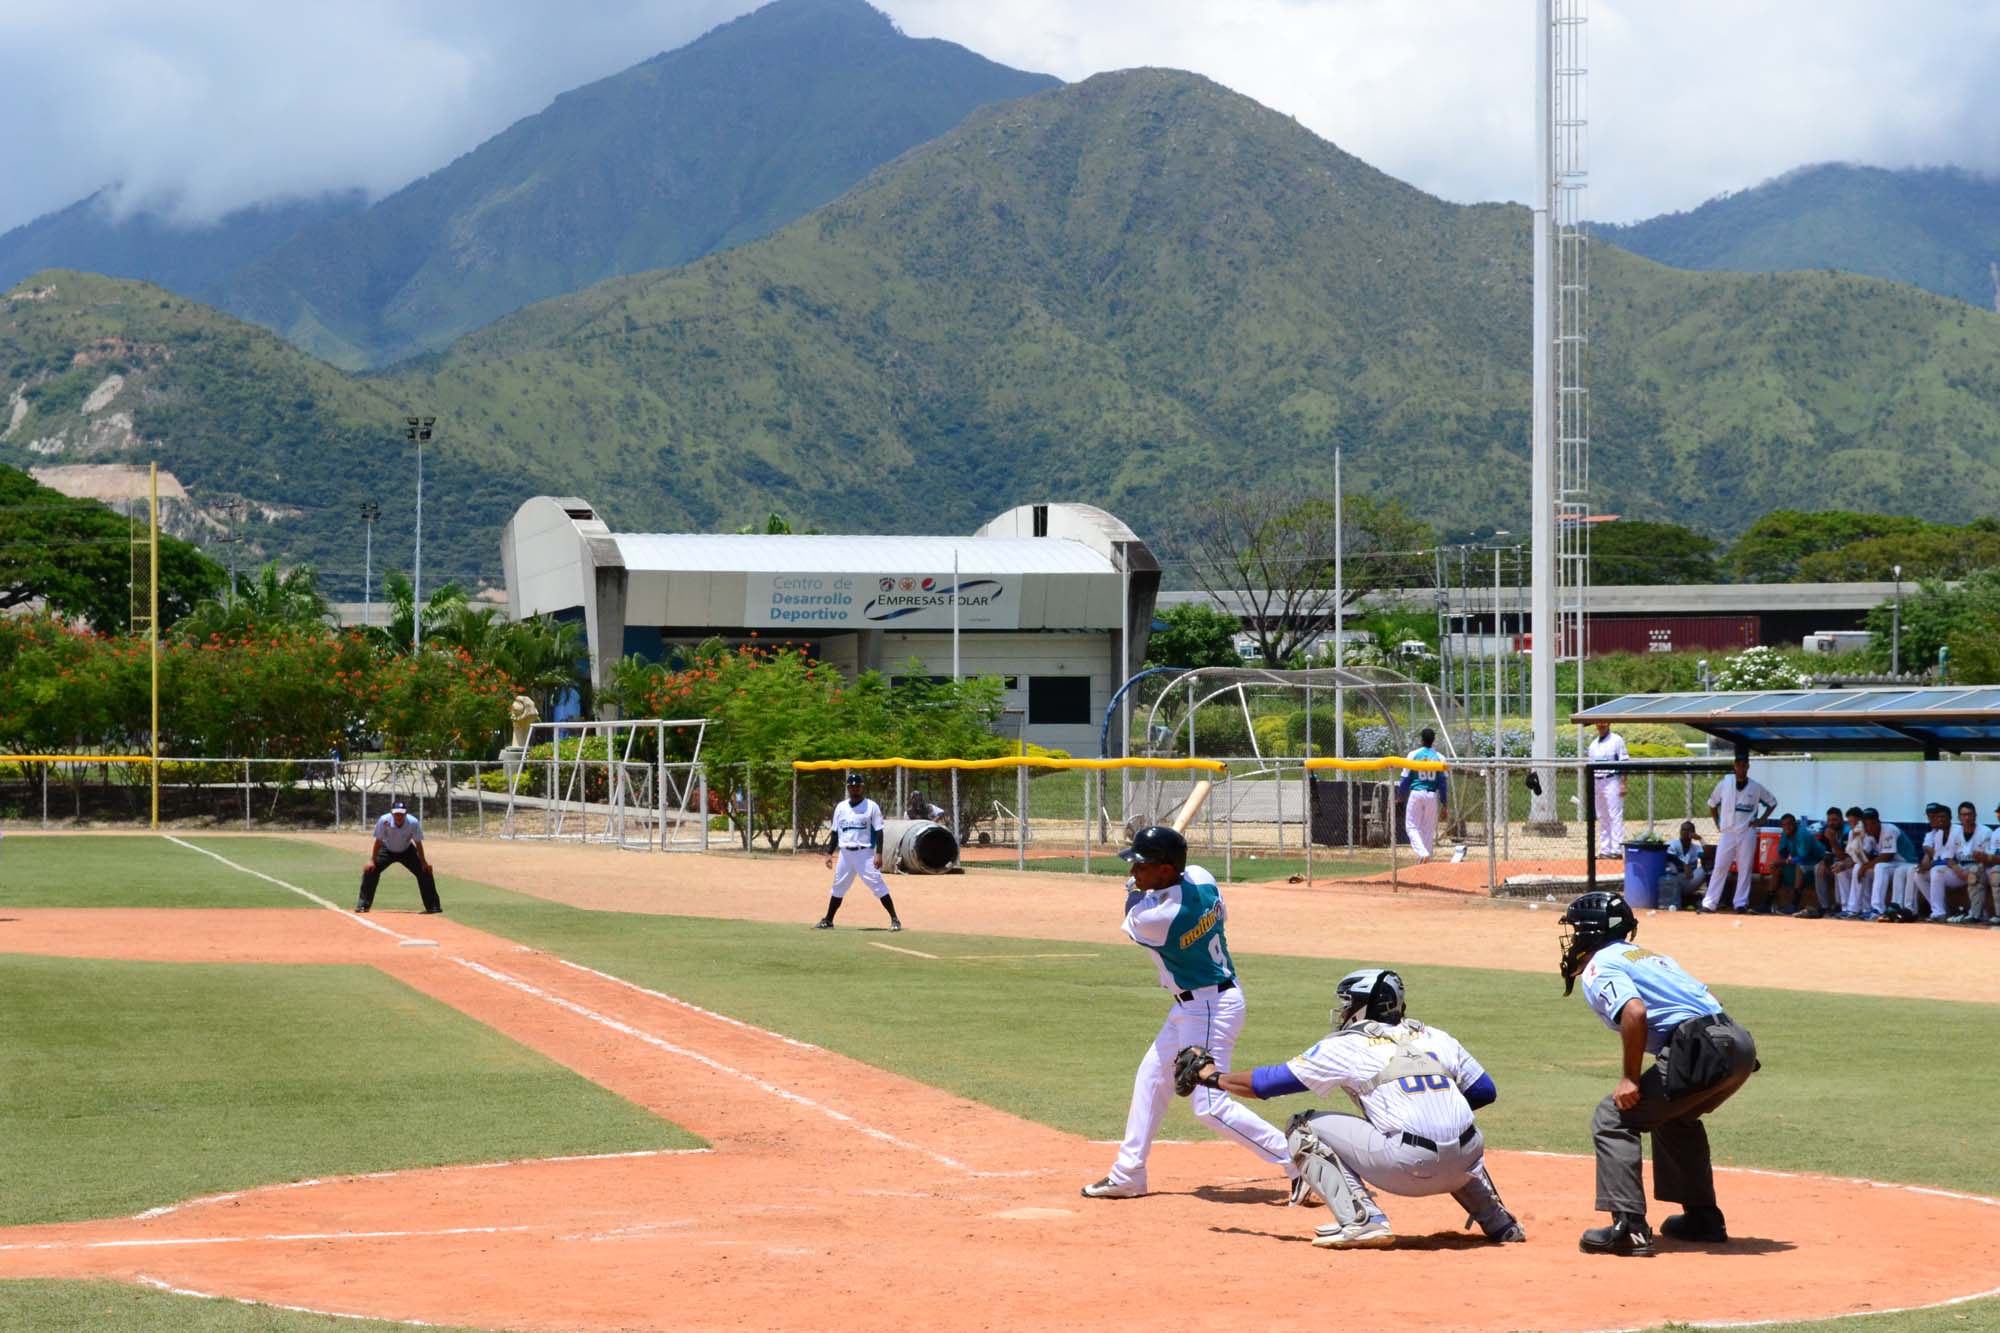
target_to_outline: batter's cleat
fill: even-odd
[[[1313,1243],[1315,1247],[1333,1249],[1385,1249],[1394,1247],[1395,1235],[1386,1222],[1371,1219],[1349,1224],[1330,1224],[1317,1228]]]
[[[901,932],[903,929],[902,923],[898,920],[892,918],[888,928],[891,933]]]
[[[1300,1176],[1291,1180],[1288,1206],[1315,1206],[1323,1202],[1318,1193],[1306,1177]]]
[[[437,908],[426,908],[419,914],[442,914],[442,907]]]
[[[1674,1214],[1664,1219],[1660,1231],[1662,1236],[1681,1241],[1716,1244],[1727,1243],[1728,1239],[1724,1216],[1718,1208],[1692,1208],[1688,1212]]]
[[[366,905],[358,905],[353,909],[356,914],[365,914],[370,911],[370,907]]]
[[[1081,1188],[1080,1192],[1083,1197],[1123,1199],[1143,1197],[1147,1192],[1143,1185],[1117,1183],[1107,1176]]]
[[[1586,1230],[1579,1239],[1580,1250],[1586,1253],[1598,1253],[1634,1257],[1649,1257],[1655,1254],[1653,1238],[1643,1219],[1618,1214],[1610,1226]]]
[[[830,930],[834,928],[834,924],[831,920],[823,918],[814,923],[812,928],[816,930]]]

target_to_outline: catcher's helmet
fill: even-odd
[[[1169,864],[1178,869],[1186,869],[1188,850],[1185,838],[1172,828],[1164,825],[1149,825],[1139,829],[1133,836],[1131,846],[1119,853],[1120,857],[1133,864]]]
[[[1636,934],[1637,918],[1621,894],[1613,891],[1595,891],[1579,896],[1568,905],[1561,920],[1561,973],[1565,981],[1565,996],[1572,992],[1575,979],[1590,956],[1605,944],[1614,940],[1629,940]]]
[[[1336,1031],[1362,1018],[1392,1025],[1401,1021],[1405,1015],[1406,990],[1400,975],[1391,970],[1373,968],[1358,970],[1346,975],[1337,983],[1336,992],[1340,1005],[1331,1015]]]

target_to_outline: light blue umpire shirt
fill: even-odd
[[[1648,1053],[1657,1056],[1665,1047],[1672,1031],[1687,1020],[1722,1012],[1722,1007],[1705,985],[1681,969],[1671,957],[1645,949],[1629,941],[1613,941],[1593,953],[1580,978],[1586,1000],[1608,1028],[1618,1031],[1620,1011],[1634,997],[1643,1001],[1646,1011]]]
[[[413,843],[423,840],[420,820],[413,814],[406,814],[404,823],[398,828],[392,813],[386,813],[378,819],[374,829],[374,836],[384,848],[393,854],[399,854],[408,850]]]

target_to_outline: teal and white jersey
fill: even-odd
[[[1130,938],[1147,949],[1155,959],[1162,987],[1171,991],[1192,990],[1234,980],[1235,974],[1224,937],[1225,907],[1216,879],[1202,867],[1191,865],[1184,869],[1179,882],[1157,891],[1130,895],[1123,927]]]
[[[1680,968],[1673,958],[1637,946],[1629,941],[1613,941],[1594,953],[1580,976],[1585,999],[1608,1029],[1618,1030],[1621,1011],[1635,997],[1645,1002],[1648,1052],[1657,1056],[1676,1027],[1689,1019],[1721,1012],[1722,1007],[1705,985]]]
[[[1410,777],[1410,790],[1414,792],[1440,792],[1445,775],[1442,770],[1408,770]],[[1429,746],[1419,746],[1406,757],[1412,760],[1443,762],[1445,757]]]

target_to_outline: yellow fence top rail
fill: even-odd
[[[114,762],[125,763],[155,763],[150,755],[51,754],[0,754],[0,763],[76,763],[81,764]]]
[[[818,760],[795,760],[791,766],[797,771],[886,770],[900,767],[922,770],[987,770],[1028,767],[1062,770],[1075,769],[1113,770],[1147,768],[1175,770],[1196,770],[1220,773],[1227,772],[1227,765],[1219,760],[1195,758],[1154,758],[1064,759],[1045,756],[1007,756],[987,759],[946,758],[926,760],[903,758]]]
[[[1420,760],[1392,757],[1357,759],[1329,757],[1308,758],[1304,765],[1307,770],[1376,771],[1403,769],[1432,772],[1446,771],[1449,767],[1447,762],[1436,760]]]

